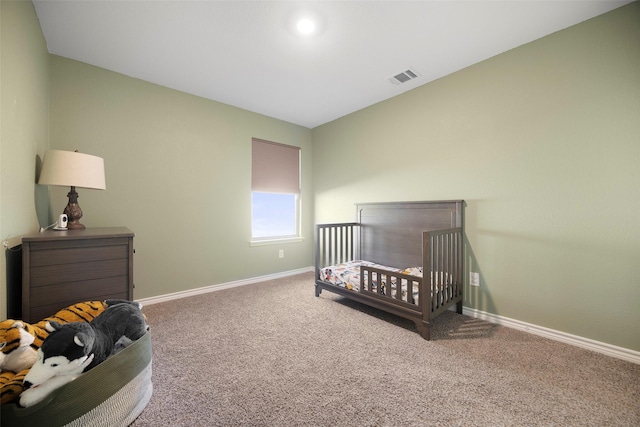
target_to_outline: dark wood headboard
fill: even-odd
[[[427,231],[463,227],[463,200],[453,200],[451,201],[391,202],[381,203],[363,203],[357,204],[357,221],[361,224],[360,231],[360,259],[375,262],[383,265],[401,268],[422,266],[422,232]]]

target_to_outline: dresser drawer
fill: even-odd
[[[99,300],[100,301],[108,299],[123,299],[125,300],[130,299],[127,293],[114,293],[116,294],[94,295],[88,296],[84,298],[79,298],[75,296],[65,300],[63,299],[59,299],[55,302],[50,304],[39,306],[34,306],[30,308],[31,315],[35,320],[29,323],[35,323],[38,321],[50,316],[63,308],[81,301]]]
[[[31,267],[39,267],[52,265],[75,264],[98,260],[119,259],[128,259],[128,244],[126,240],[119,239],[113,240],[111,244],[104,244],[105,242],[98,242],[103,244],[99,245],[93,244],[89,246],[75,247],[68,247],[68,243],[73,242],[65,242],[67,245],[32,245],[30,249],[31,251]],[[86,244],[90,242],[82,242]]]
[[[71,299],[78,299],[75,302],[105,298],[96,298],[103,295],[111,295],[118,294],[127,296],[128,290],[128,276],[115,276],[117,277],[103,278],[91,280],[69,282],[31,288],[31,293],[30,298],[32,307],[47,305],[54,301],[65,301]]]
[[[66,282],[70,282],[83,281],[108,277],[127,275],[128,259],[116,259],[114,260],[95,261],[83,263],[53,265],[31,268],[30,273],[30,283],[32,288],[42,286]]]

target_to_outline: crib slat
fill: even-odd
[[[353,260],[353,256],[357,252],[357,248],[355,238],[357,234],[353,231],[360,225],[357,223],[341,223],[339,224],[318,224],[316,227],[316,251],[315,255],[316,263],[316,278],[319,279],[319,273],[321,268]]]

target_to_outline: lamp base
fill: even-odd
[[[68,218],[67,229],[85,229],[86,227],[78,221],[84,215],[81,209],[77,202],[78,195],[76,191],[74,186],[72,186],[70,191],[68,194],[69,201],[63,212]]]
[[[71,230],[74,229],[85,229],[86,227],[86,226],[76,221],[77,222],[73,222],[69,221],[67,225],[67,229]]]

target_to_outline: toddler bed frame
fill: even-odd
[[[462,313],[463,263],[463,200],[448,201],[373,203],[357,204],[357,222],[332,224],[320,224],[316,226],[315,294],[318,298],[324,289],[364,304],[413,321],[422,337],[429,341],[431,321],[454,304],[458,313]],[[383,268],[360,266],[360,285],[358,290],[350,290],[321,279],[320,273],[323,268],[355,260],[363,260],[386,266],[404,269],[410,267],[423,267],[423,277],[412,276]],[[400,283],[404,280],[408,288],[407,296],[417,289],[418,293],[417,304],[412,303],[408,297],[403,301],[399,285],[395,291],[385,292],[382,286],[368,286],[377,276],[382,281]]]

